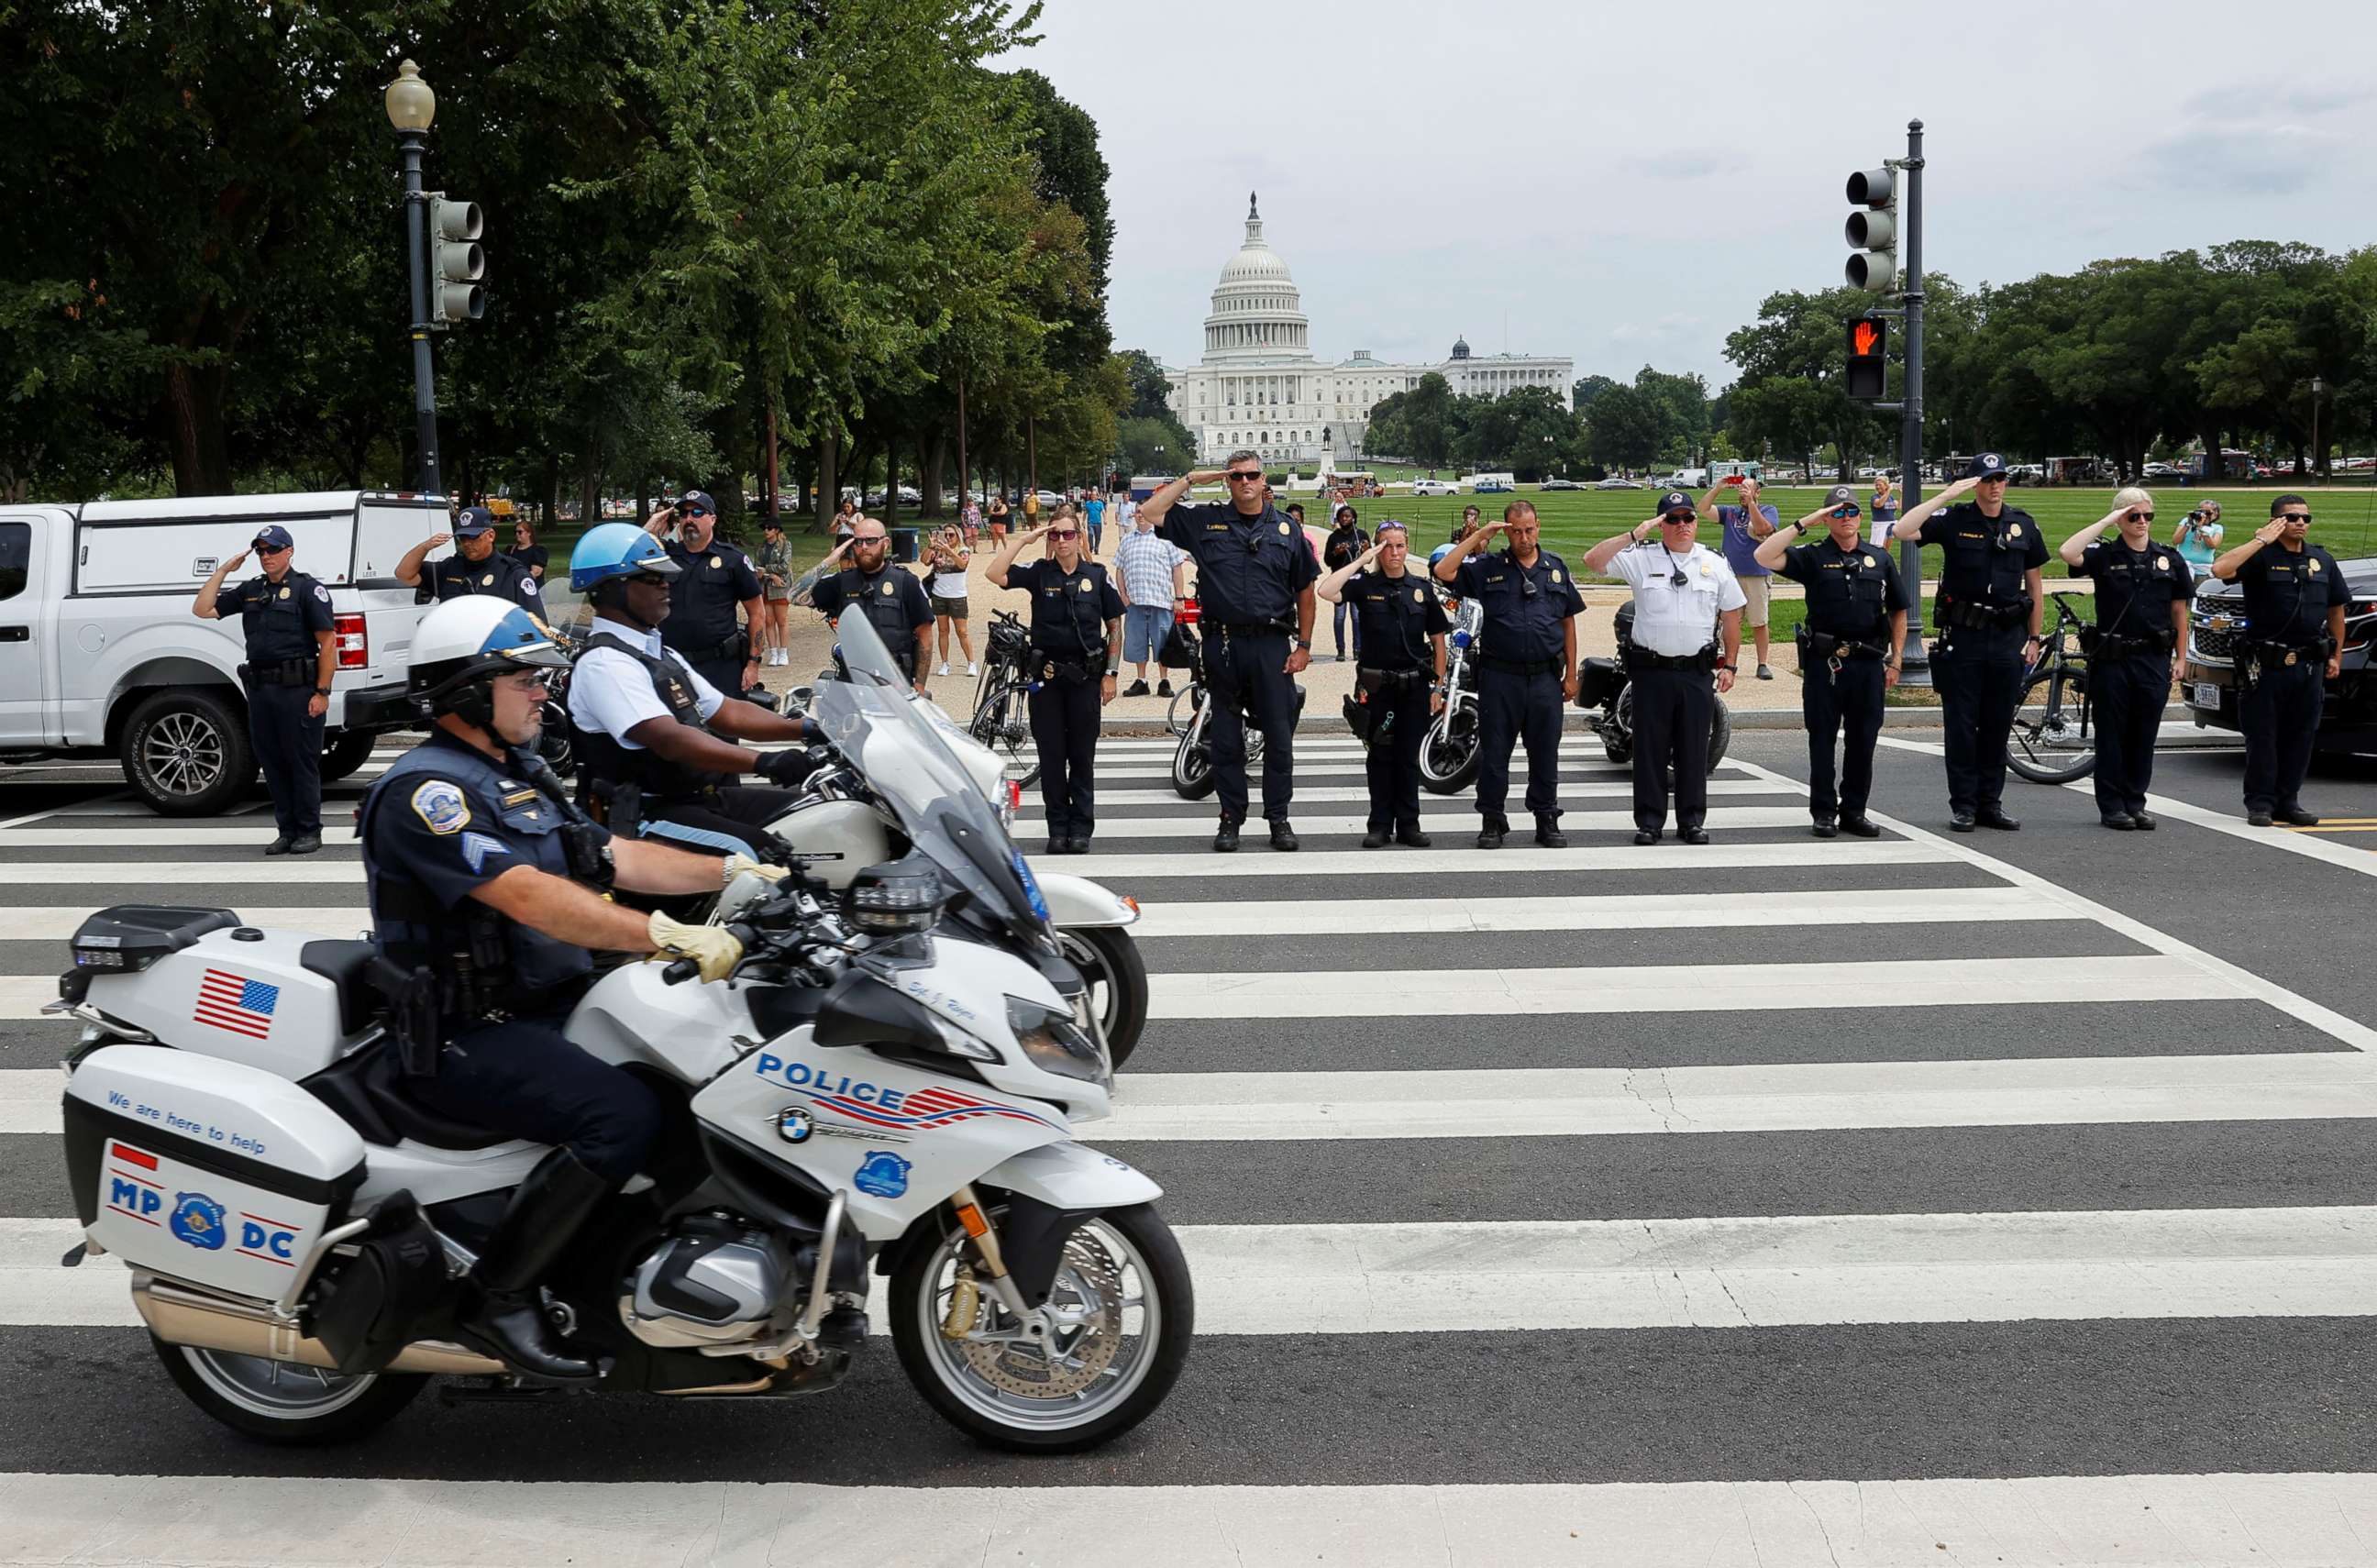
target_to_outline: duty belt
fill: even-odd
[[[702,648],[680,649],[676,651],[688,663],[710,662],[742,656],[747,649],[747,634],[738,630],[716,644]]]
[[[2101,631],[2095,639],[2095,652],[2108,658],[2120,658],[2146,655],[2168,655],[2173,651],[2172,641],[2150,635],[2122,636]]]
[[[2004,604],[1949,599],[1937,606],[1938,618],[1945,626],[1959,628],[1991,628],[2010,626],[2026,618],[2031,609],[2026,593],[2018,603]]]
[[[314,685],[317,675],[317,662],[311,658],[299,657],[288,659],[257,662],[243,666],[247,679],[258,685],[280,686]]]
[[[1802,623],[1798,632],[1798,640],[1806,654],[1817,659],[1837,658],[1842,660],[1885,657],[1887,650],[1881,644],[1817,630]]]
[[[2290,644],[2275,641],[2254,641],[2239,643],[2239,652],[2258,667],[2292,666],[2300,664],[2323,663],[2333,651],[2330,639],[2323,638],[2309,644]]]
[[[1564,661],[1557,657],[1531,661],[1504,659],[1488,654],[1479,654],[1478,662],[1484,668],[1497,672],[1520,676],[1560,673],[1564,667]]]
[[[1637,645],[1628,649],[1628,663],[1630,669],[1661,669],[1671,670],[1692,669],[1707,670],[1714,668],[1715,657],[1714,650],[1705,648],[1697,652],[1684,655],[1666,655],[1651,652]]]
[[[1284,620],[1269,621],[1223,622],[1209,621],[1205,623],[1208,628],[1216,628],[1226,634],[1261,635],[1270,634],[1292,634],[1292,627]]]

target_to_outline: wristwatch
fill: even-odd
[[[317,687],[314,690],[314,695],[327,698],[332,694],[330,688]]]
[[[1714,668],[1726,671],[1738,671],[1738,665],[1735,662],[1720,661],[1715,664]]]
[[[1795,520],[1791,525],[1797,533],[1805,533],[1808,524],[1803,518],[1802,520]]]
[[[1300,636],[1291,635],[1291,650],[1301,650],[1309,651],[1312,645],[1309,640]]]

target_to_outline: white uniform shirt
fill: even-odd
[[[1635,610],[1631,636],[1636,644],[1655,654],[1673,657],[1695,654],[1714,641],[1720,613],[1743,608],[1747,598],[1725,557],[1695,543],[1689,556],[1671,554],[1655,536],[1647,543],[1621,550],[1608,569],[1632,587]],[[1679,570],[1687,581],[1678,588],[1671,579]]]
[[[670,712],[654,688],[651,673],[626,654],[605,648],[588,652],[577,661],[570,681],[568,707],[573,719],[585,729],[607,735],[627,749],[645,748],[627,736],[629,729],[651,718],[671,719]],[[603,616],[595,620],[592,632],[608,634],[675,664],[695,697],[702,719],[711,718],[725,700],[720,692],[675,653],[664,650],[658,630],[644,632],[620,620]]]

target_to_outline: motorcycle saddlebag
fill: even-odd
[[[1196,630],[1184,621],[1176,619],[1158,652],[1158,661],[1164,668],[1185,670],[1198,667],[1201,654],[1200,638]]]
[[[339,1222],[365,1173],[365,1149],[360,1135],[327,1107],[287,1079],[243,1064],[159,1047],[117,1044],[85,1057],[68,1082],[63,1107],[65,1152],[78,1217],[96,1245],[137,1269],[234,1295],[270,1301],[281,1298],[327,1227]]]
[[[1577,706],[1585,709],[1600,708],[1613,697],[1624,683],[1623,672],[1616,660],[1606,658],[1586,658],[1580,661]]]

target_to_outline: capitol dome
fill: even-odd
[[[1285,261],[1267,245],[1254,197],[1251,193],[1243,245],[1222,269],[1205,323],[1205,360],[1210,363],[1236,360],[1300,361],[1311,359],[1308,323],[1300,307],[1300,295]]]

